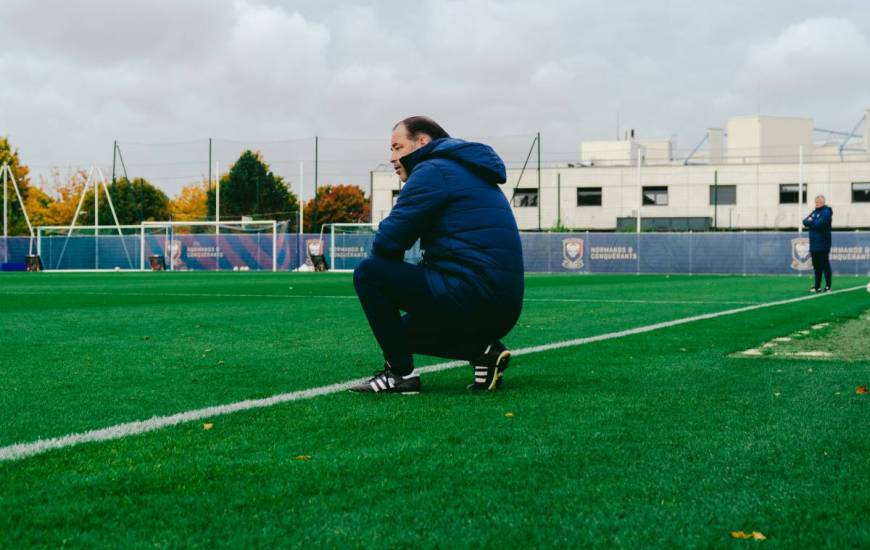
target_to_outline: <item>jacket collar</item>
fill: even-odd
[[[406,172],[409,176],[417,165],[426,159],[430,152],[436,148],[445,138],[442,138],[433,140],[424,146],[419,148],[405,156],[400,158],[400,161]]]

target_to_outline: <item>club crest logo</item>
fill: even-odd
[[[802,271],[812,269],[809,239],[805,238],[796,238],[791,240],[791,251],[792,259],[791,268],[795,270]]]
[[[580,238],[567,238],[562,240],[563,258],[562,266],[567,269],[581,269],[584,265],[583,259],[584,249],[584,241]]]

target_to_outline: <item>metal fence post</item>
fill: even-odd
[[[589,230],[587,228],[586,234],[585,245],[585,249],[589,251],[587,257],[588,258],[587,265],[587,272],[591,274],[593,272],[592,267],[591,247],[590,234]]]

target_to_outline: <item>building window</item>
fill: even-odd
[[[716,186],[712,185],[709,188],[709,205],[736,205],[736,185],[720,185]]]
[[[780,184],[780,204],[798,204],[798,186],[797,182],[792,184]],[[807,203],[807,185],[803,183],[801,195],[802,195],[801,202],[803,203]]]
[[[583,187],[581,188],[577,188],[577,206],[602,206],[602,187]]]
[[[643,205],[668,205],[668,186],[644,186],[642,200]]]
[[[870,202],[870,182],[853,182],[852,185],[852,203],[863,202]]]
[[[516,188],[514,192],[512,204],[515,207],[537,207],[538,203],[538,190],[534,188]]]
[[[397,202],[400,191],[401,190],[392,190],[392,206],[395,206],[396,202]]]

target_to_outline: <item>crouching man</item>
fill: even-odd
[[[370,255],[354,271],[354,286],[373,333],[384,354],[384,368],[351,391],[412,393],[420,391],[419,374],[414,370],[413,353],[470,361],[475,375],[469,389],[494,390],[500,386],[511,356],[501,340],[515,325],[521,313],[524,288],[522,250],[517,226],[508,201],[498,186],[506,181],[505,165],[490,146],[451,138],[436,122],[426,117],[409,117],[394,126],[391,138],[391,163],[404,185],[389,216],[380,223]],[[403,262],[404,254],[419,238],[424,258],[418,266]]]

